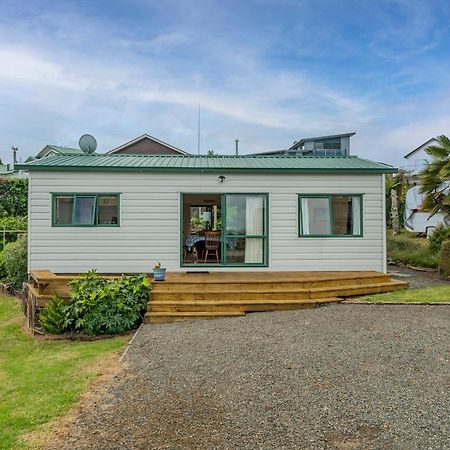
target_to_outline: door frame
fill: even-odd
[[[180,214],[179,227],[179,244],[180,268],[202,268],[223,267],[221,268],[232,267],[269,267],[269,193],[265,192],[212,192],[180,192],[180,199],[179,210]],[[264,235],[258,236],[247,235],[249,236],[239,235],[235,238],[248,238],[255,237],[263,239],[264,257],[263,263],[244,263],[226,264],[226,235],[225,231],[226,227],[226,195],[260,195],[265,197],[265,208],[263,221]],[[221,248],[220,263],[184,263],[184,195],[220,195],[221,201],[221,215],[222,225],[220,238],[221,242]]]

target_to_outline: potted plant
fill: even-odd
[[[161,265],[162,264],[158,261],[153,267],[153,277],[154,281],[164,281],[165,279],[166,268],[162,268]]]

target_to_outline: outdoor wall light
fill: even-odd
[[[226,177],[224,175],[220,175],[218,178],[219,182],[222,183],[225,181]]]

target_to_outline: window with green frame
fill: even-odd
[[[114,193],[56,193],[52,195],[52,226],[119,226],[120,218],[120,194]]]
[[[363,198],[362,194],[298,194],[299,237],[361,237],[363,233]]]

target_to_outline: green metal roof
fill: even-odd
[[[250,173],[254,172],[267,173],[320,173],[324,172],[345,173],[391,173],[397,170],[391,166],[353,156],[343,157],[304,157],[282,156],[211,156],[175,155],[55,155],[16,166],[21,170],[59,171],[114,171],[123,172],[127,171],[140,172],[185,172],[216,173],[243,172]]]

